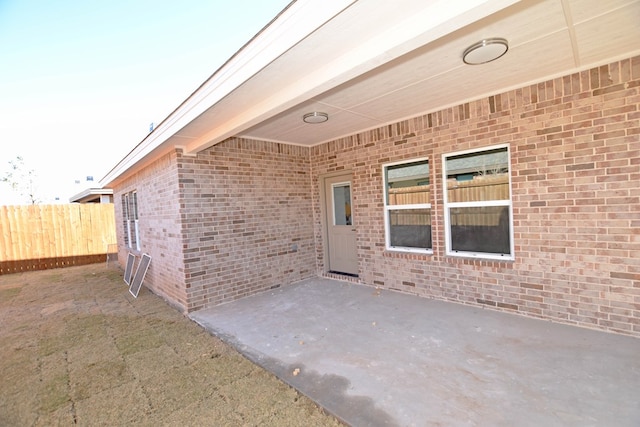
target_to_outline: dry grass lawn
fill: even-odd
[[[161,299],[143,288],[137,300],[132,297],[122,279],[122,271],[117,266],[93,265],[0,276],[0,426],[98,425],[263,426],[339,426],[339,422],[306,398],[271,374],[248,361],[237,352],[170,307]]]

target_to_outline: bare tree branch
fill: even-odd
[[[29,204],[37,204],[41,202],[36,193],[36,172],[32,169],[27,169],[23,157],[17,156],[15,160],[11,160],[8,162],[10,166],[9,170],[0,178],[0,182],[7,183],[11,189],[27,200]]]

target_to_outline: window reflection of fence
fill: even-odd
[[[468,181],[457,181],[454,179],[447,180],[448,199],[448,203],[479,201],[504,200],[509,200],[509,179],[507,173],[494,176],[489,176],[477,177]]]
[[[447,181],[448,202],[452,203],[459,202],[491,201],[496,200],[509,200],[509,178],[507,173],[491,176],[483,176],[467,181],[458,181],[451,179]],[[393,210],[392,205],[426,204],[430,203],[430,186],[413,186],[412,187],[394,188],[388,189],[388,204],[391,208],[389,212],[390,225],[431,225],[431,218],[429,210]],[[496,226],[505,220],[504,216],[509,211],[504,207],[479,207],[475,208],[451,208],[450,225],[479,226]]]
[[[468,202],[502,200],[509,200],[509,179],[507,174],[499,174],[501,175],[477,177],[468,181],[457,181],[453,179],[447,181],[448,202],[452,203],[459,202]],[[504,217],[508,212],[507,208],[502,206],[492,207],[458,208],[451,208],[450,222],[452,226],[458,225],[463,226],[496,226],[506,219]]]
[[[430,211],[427,209],[423,210],[393,210],[389,212],[389,218],[391,226],[400,225],[424,225],[431,226],[431,218]]]
[[[430,195],[429,186],[410,186],[412,187],[392,188],[388,189],[388,205],[426,204],[430,203]]]
[[[450,211],[450,224],[453,226],[498,226],[508,218],[508,207],[504,206],[493,206],[489,207],[463,208],[452,208]]]
[[[394,205],[426,204],[430,203],[430,196],[429,185],[423,186],[416,186],[397,188],[390,188],[388,191],[388,205]],[[389,213],[389,218],[391,226],[400,225],[431,225],[431,219],[429,209],[409,210],[395,210],[391,209]]]

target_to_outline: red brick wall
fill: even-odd
[[[182,236],[178,220],[180,213],[180,195],[178,185],[178,154],[174,152],[159,159],[114,187],[114,198],[116,213],[116,224],[119,247],[119,261],[123,269],[129,251],[139,256],[143,253],[148,253],[152,259],[143,284],[183,312],[187,304],[187,294],[184,288],[185,277],[182,250]],[[137,191],[141,251],[124,247],[124,236],[121,195],[134,190]]]
[[[121,195],[134,190],[138,192],[139,221],[141,250],[134,254],[150,253],[152,260],[144,285],[166,299],[180,310],[186,312],[230,301],[301,280],[315,275],[310,179],[309,149],[272,143],[230,139],[192,157],[177,152],[166,156],[131,176],[114,188],[118,240],[120,244],[120,261],[123,267],[129,249],[124,247]]]
[[[319,275],[324,271],[324,253],[320,215],[319,179],[321,175],[340,170],[353,170],[353,203],[354,221],[358,230],[358,251],[361,281],[367,284],[419,295],[513,312],[520,314],[628,334],[640,334],[640,56],[442,110],[314,147],[311,151],[316,258]],[[462,150],[486,147],[507,142],[510,146],[515,245],[515,262],[505,262],[459,258],[445,255],[442,183],[442,155]],[[430,158],[433,225],[433,256],[385,252],[383,211],[382,164],[426,156]]]
[[[315,275],[314,246],[312,218],[309,148],[240,139],[230,139],[198,154],[197,157],[180,157],[178,162],[180,166],[179,186],[183,198],[180,203],[186,284],[188,297],[186,309],[190,311],[230,301],[298,281]]]
[[[319,176],[341,170],[352,170],[354,220],[358,230],[358,251],[361,283],[430,297],[640,336],[640,64],[638,57],[435,112],[308,149],[265,142],[231,139],[191,157],[172,152],[114,187],[119,243],[123,243],[121,193],[138,190],[141,249],[153,258],[144,284],[185,312],[225,302],[324,273],[324,252],[320,211]],[[510,145],[515,247],[515,262],[502,262],[446,256],[444,252],[442,155],[462,150],[481,148],[504,143]],[[433,225],[433,256],[386,252],[384,240],[382,164],[425,156],[430,158]],[[120,259],[125,261],[127,250],[120,246]]]

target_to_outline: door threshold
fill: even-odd
[[[329,270],[328,273],[338,275],[351,277],[355,278],[359,278],[359,276],[358,274],[346,273],[337,271]]]

